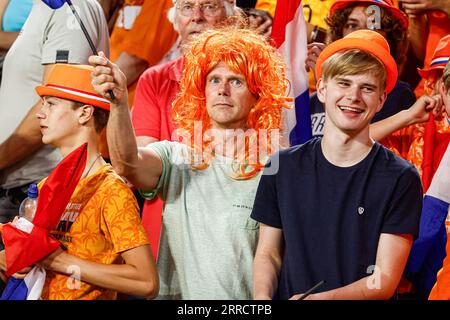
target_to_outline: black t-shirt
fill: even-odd
[[[283,230],[284,244],[284,253],[282,266],[279,278],[278,291],[274,298],[287,299],[295,294],[303,293],[320,281],[325,280],[326,284],[320,288],[318,292],[326,291],[347,285],[371,274],[375,265],[378,242],[381,233],[411,234],[417,237],[422,203],[422,190],[420,178],[414,166],[398,157],[378,143],[374,144],[368,156],[356,165],[349,167],[337,167],[327,161],[322,152],[320,138],[316,138],[303,145],[294,147],[281,151],[273,156],[267,166],[259,185],[251,217],[264,224]],[[265,174],[274,169],[278,167],[276,174]]]
[[[396,114],[397,113],[408,108],[413,105],[416,100],[415,96],[411,89],[409,84],[398,80],[393,90],[389,93],[385,102],[381,110],[375,114],[371,122],[373,123],[384,119]],[[325,120],[325,112],[324,105],[319,100],[315,92],[310,96],[310,110],[312,126],[312,133],[313,137],[319,137],[323,136],[323,132]]]

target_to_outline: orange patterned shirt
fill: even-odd
[[[133,194],[120,177],[115,173],[110,165],[106,164],[93,175],[81,180],[77,186],[56,229],[52,233],[67,249],[67,253],[94,262],[106,264],[119,264],[123,263],[120,253],[149,243],[141,223],[138,206]],[[47,270],[47,276],[42,295],[42,299],[57,300],[70,300],[81,299],[85,300],[102,299],[116,299],[117,292],[101,288],[82,281],[78,281],[65,275],[55,273]],[[74,276],[80,273],[74,265],[71,271]]]
[[[426,123],[419,123],[421,124],[412,125],[399,130],[384,139],[380,141],[383,145],[391,150],[397,155],[412,163],[418,171],[421,177],[423,173],[422,171],[423,153],[425,129]],[[437,132],[442,133],[450,132],[450,126],[444,117],[440,121],[435,121]]]

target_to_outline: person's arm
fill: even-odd
[[[403,110],[390,117],[377,122],[370,125],[370,135],[375,141],[379,141],[396,131],[413,124],[420,123],[428,121],[430,112],[432,112],[435,116],[441,113],[442,107],[442,100],[439,94],[434,96],[421,96],[408,110]]]
[[[6,259],[5,250],[1,250],[3,251],[0,251],[0,271],[6,271]]]
[[[261,223],[258,244],[253,265],[253,285],[254,299],[261,300],[271,300],[275,293],[278,286],[278,278],[282,262],[282,251],[283,245],[282,230]]]
[[[402,7],[406,13],[410,16],[420,15],[429,10],[440,10],[447,14],[450,19],[450,2],[447,0],[398,0],[402,5]]]
[[[36,113],[41,109],[41,100],[38,100],[34,106],[32,106],[28,113],[16,129],[0,146],[0,170],[4,169],[28,157],[38,150],[43,145],[42,138],[42,134],[40,130],[39,122],[36,117]],[[43,84],[45,82],[50,71],[54,64],[49,64],[44,66]]]
[[[107,136],[111,161],[115,170],[119,175],[123,176],[136,187],[143,190],[151,190],[155,189],[162,173],[163,166],[160,157],[154,152],[145,148],[138,148],[131,121],[130,112],[128,106],[127,81],[125,76],[118,67],[107,59],[101,51],[100,56],[91,56],[88,61],[94,66],[94,70],[92,74],[93,79],[92,83],[95,89],[99,94],[107,99],[111,99],[109,91],[113,91],[115,98],[111,103],[110,113],[107,128]]]
[[[158,293],[159,289],[159,283],[158,274],[154,263],[150,263],[153,259],[149,245],[144,245],[122,252],[121,255],[125,262],[124,264],[105,264],[89,261],[69,254],[60,249],[57,250],[39,262],[38,265],[46,269],[69,276],[73,275],[73,266],[77,266],[80,271],[80,280],[103,288],[112,290],[127,294],[151,298],[155,297]]]
[[[413,240],[412,235],[400,235],[381,233],[379,241],[374,271],[371,275],[361,279],[346,286],[336,289],[310,295],[305,299],[312,300],[335,300],[380,299],[388,299],[392,297],[398,285],[405,267],[412,244]],[[297,294],[290,299],[298,299],[302,294]]]
[[[307,73],[311,70],[315,71],[314,70],[317,59],[320,54],[324,49],[326,45],[323,43],[318,42],[308,43],[307,48],[308,52],[307,53],[307,57],[305,61],[305,66]]]
[[[153,137],[145,136],[137,136],[136,139],[138,148],[139,147],[144,147],[151,143],[159,141],[159,139]]]
[[[19,34],[19,32],[7,32],[3,31],[2,27],[3,23],[3,16],[6,10],[9,0],[0,0],[0,49],[3,49],[8,50],[16,39]]]
[[[440,10],[446,14],[450,20],[450,1],[446,0],[399,0],[404,11],[408,14],[409,20],[409,25],[408,29],[410,42],[416,57],[423,61],[425,57],[427,40],[429,31],[428,28],[428,23],[426,13],[432,10]]]
[[[267,11],[253,8],[249,8],[244,10],[248,18],[250,27],[260,34],[268,38],[271,34],[273,22],[273,17]]]
[[[146,69],[149,65],[147,61],[136,56],[130,54],[126,52],[122,52],[119,57],[115,62],[115,63],[125,75],[127,79],[127,85],[133,84]]]
[[[419,60],[423,62],[425,58],[426,52],[426,46],[429,32],[429,28],[427,18],[425,14],[421,14],[423,15],[411,16],[409,18],[408,37],[412,50],[414,54]]]

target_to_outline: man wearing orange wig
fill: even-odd
[[[252,299],[252,262],[256,246],[259,224],[249,217],[265,158],[277,148],[277,134],[281,121],[281,110],[285,105],[285,67],[275,50],[263,37],[249,30],[223,29],[207,31],[195,39],[186,57],[180,92],[173,105],[174,117],[182,143],[165,141],[152,143],[138,150],[127,106],[126,80],[118,68],[103,56],[90,57],[90,62],[96,66],[93,73],[93,85],[103,97],[109,97],[107,90],[113,90],[116,100],[111,103],[111,111],[107,131],[111,160],[116,170],[141,190],[144,197],[150,198],[159,193],[164,201],[163,224],[157,264],[160,275],[160,299]]]
[[[254,263],[254,297],[260,299],[297,299],[317,284],[323,285],[307,298],[316,299],[388,299],[393,295],[402,275],[414,237],[417,236],[422,199],[421,183],[417,170],[410,164],[371,139],[369,129],[370,121],[382,107],[387,95],[394,87],[397,80],[397,66],[389,51],[389,45],[383,36],[371,30],[358,30],[329,45],[318,57],[315,71],[318,81],[318,96],[326,109],[326,118],[323,138],[318,138],[299,146],[280,151],[274,159],[279,163],[279,171],[274,175],[263,175],[258,188],[251,217],[261,223],[259,240]]]

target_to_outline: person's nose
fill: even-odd
[[[218,85],[218,93],[219,95],[223,95],[228,96],[229,94],[229,85],[225,80]]]
[[[36,114],[36,117],[38,120],[45,119],[46,116],[44,112],[44,104],[42,104],[41,108],[39,110]]]
[[[359,101],[360,101],[361,97],[361,88],[360,88],[356,85],[352,85],[348,87],[346,91],[346,98],[352,102]]]
[[[196,23],[203,22],[206,20],[204,16],[203,12],[200,6],[194,6],[191,17],[191,21],[196,22]]]

